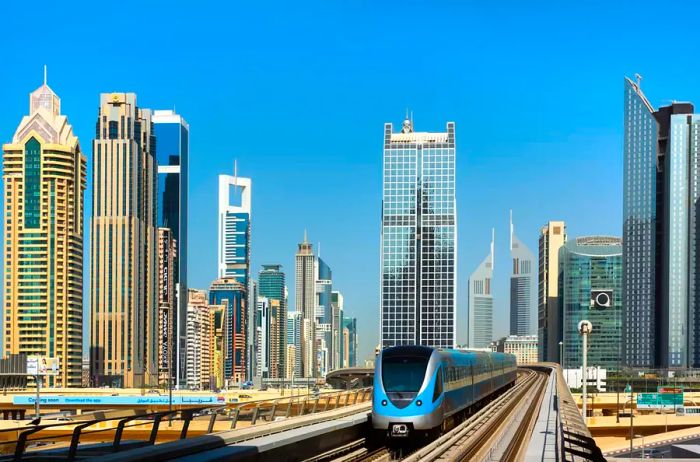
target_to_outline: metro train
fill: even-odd
[[[396,346],[383,350],[376,360],[371,421],[376,436],[397,440],[411,436],[433,437],[448,430],[467,414],[480,406],[486,398],[514,385],[517,373],[515,356],[510,354],[463,350],[442,349],[420,346]]]

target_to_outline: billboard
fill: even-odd
[[[27,375],[58,375],[60,368],[60,359],[55,357],[33,356],[27,356]]]
[[[94,396],[78,395],[72,396],[42,396],[40,399],[40,405],[72,405],[76,406],[85,405],[125,406],[144,405],[168,405],[170,402],[168,395],[142,396]],[[225,399],[223,395],[201,395],[197,396],[172,396],[172,405],[218,405],[225,404]],[[14,395],[12,401],[13,405],[34,405],[37,398],[33,395]]]

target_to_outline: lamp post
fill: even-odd
[[[587,320],[581,320],[578,325],[578,330],[582,337],[582,347],[583,351],[582,358],[582,392],[583,406],[582,406],[584,422],[587,424],[587,350],[588,336],[592,331],[592,323]]]

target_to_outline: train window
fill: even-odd
[[[418,392],[423,382],[428,362],[428,358],[413,356],[407,356],[405,357],[395,357],[385,358],[382,363],[382,381],[386,392]]]
[[[442,368],[440,368],[437,373],[434,391],[433,398],[433,402],[435,402],[443,392],[442,375]]]

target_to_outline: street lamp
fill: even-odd
[[[587,320],[581,320],[578,325],[578,332],[582,335],[583,349],[583,360],[582,364],[583,368],[582,381],[582,392],[583,404],[582,409],[583,411],[584,423],[587,423],[587,346],[588,336],[592,331],[593,327],[591,322]]]

